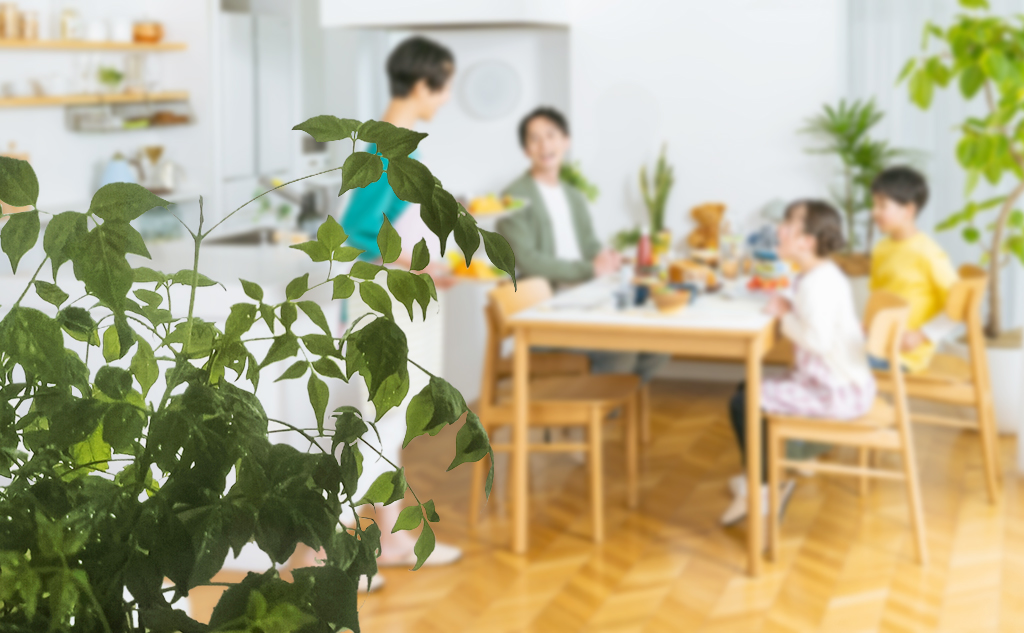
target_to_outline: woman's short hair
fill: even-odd
[[[388,58],[386,68],[389,79],[391,96],[400,98],[408,96],[416,84],[421,80],[425,80],[429,88],[434,91],[441,90],[452,76],[455,65],[454,56],[448,48],[430,39],[420,36],[413,36],[400,43],[391,53]]]

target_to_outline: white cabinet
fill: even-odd
[[[256,172],[255,109],[254,105],[255,83],[254,34],[252,15],[224,12],[221,16],[221,77],[220,86],[221,94],[222,176],[224,181],[255,176]]]
[[[286,17],[225,12],[221,14],[222,76],[220,85],[222,109],[222,176],[225,182],[286,173],[291,166],[294,117],[292,103],[297,85],[293,70],[291,21]]]
[[[298,121],[293,121],[291,106],[294,84],[292,75],[291,44],[291,25],[287,19],[274,16],[260,15],[255,18],[255,42],[257,137],[257,165],[260,175],[267,175],[289,171],[293,134],[291,129]]]

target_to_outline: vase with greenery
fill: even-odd
[[[639,176],[640,190],[647,214],[648,225],[652,239],[661,250],[668,250],[670,238],[666,233],[664,221],[668,197],[674,184],[674,173],[666,158],[667,147],[663,145],[654,168],[653,174],[649,176],[647,166],[642,165]],[[641,228],[636,227],[618,232],[613,239],[613,245],[619,251],[637,244],[641,235]]]
[[[402,511],[394,530],[420,530],[415,549],[418,568],[434,548],[434,502],[417,497],[399,466],[375,480],[362,498],[355,498],[363,457],[375,451],[365,440],[383,414],[409,397],[406,443],[463,419],[450,469],[490,454],[488,439],[477,417],[450,383],[434,375],[420,393],[408,394],[410,371],[424,371],[409,357],[406,335],[393,319],[393,309],[425,317],[438,294],[424,269],[431,259],[423,239],[413,247],[409,271],[358,261],[347,274],[337,273],[337,264],[354,261],[362,251],[346,245],[346,233],[332,218],[324,221],[313,240],[293,246],[308,255],[319,272],[295,277],[275,300],[254,282],[239,280],[248,300],[235,304],[224,322],[206,322],[195,315],[196,302],[219,285],[198,269],[203,241],[239,208],[212,224],[205,216],[201,198],[198,225],[186,227],[195,249],[189,266],[174,273],[131,264],[149,256],[147,244],[129,223],[148,210],[169,204],[136,184],[111,184],[97,191],[88,210],[48,214],[36,208],[40,186],[28,162],[0,157],[0,201],[33,209],[4,219],[0,243],[14,270],[41,239],[40,261],[21,295],[1,298],[5,315],[0,322],[0,515],[0,619],[4,631],[177,632],[251,631],[358,632],[357,587],[360,577],[375,575],[381,532],[373,522],[346,526],[339,520],[344,508],[401,502],[409,492],[414,502]],[[385,173],[399,198],[419,205],[422,218],[444,246],[452,232],[468,261],[482,244],[491,262],[512,275],[514,255],[502,237],[483,230],[411,153],[426,135],[384,124],[320,116],[296,127],[321,142],[350,141],[354,149],[342,167],[342,192],[377,181]],[[170,606],[195,588],[210,584],[228,556],[252,541],[278,565],[289,560],[299,543],[323,552],[324,565],[293,569],[288,580],[272,568],[227,586],[207,625]],[[277,380],[305,380],[313,415],[307,421],[269,419],[254,390],[270,371]],[[357,293],[372,311],[337,337],[311,292],[319,287],[338,300]],[[332,386],[359,377],[366,385],[375,415],[364,417],[359,405],[327,410]],[[403,249],[398,235],[385,219],[377,239],[384,263],[394,263]],[[308,452],[272,440],[276,431],[297,433],[309,441]],[[22,305],[29,292],[53,306],[44,311]],[[354,152],[356,139],[376,144],[378,153]],[[256,345],[270,346],[257,358]],[[43,232],[39,216],[49,215]]]
[[[838,159],[841,166],[840,184],[832,189],[832,197],[845,215],[847,239],[847,256],[859,255],[859,259],[866,259],[872,247],[874,226],[869,216],[863,223],[860,218],[869,213],[872,206],[871,185],[876,175],[900,158],[906,156],[906,152],[890,147],[888,142],[870,137],[871,130],[884,118],[884,113],[878,109],[873,100],[848,102],[844,99],[836,105],[825,104],[819,113],[808,119],[801,132],[819,139],[824,144],[808,150],[813,153],[831,155]],[[863,224],[864,237],[861,241],[859,227]]]
[[[955,83],[964,99],[972,100],[980,96],[984,105],[983,114],[967,117],[959,126],[960,137],[956,149],[957,160],[967,173],[966,195],[969,200],[963,208],[942,221],[937,228],[944,231],[959,228],[964,241],[981,246],[988,270],[989,284],[986,334],[995,340],[1003,334],[1001,272],[1012,257],[1024,263],[1024,212],[1017,208],[1024,190],[1024,81],[1024,21],[1020,16],[1004,17],[990,13],[987,0],[959,0],[964,9],[946,29],[929,22],[925,27],[921,55],[906,62],[899,79],[907,83],[911,100],[924,110],[931,105],[935,88]],[[992,187],[1002,188],[1003,193],[980,201],[970,199],[982,178]]]

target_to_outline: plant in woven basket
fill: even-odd
[[[406,442],[462,420],[450,469],[490,454],[489,441],[478,419],[451,384],[434,375],[419,394],[408,394],[410,371],[423,371],[409,357],[406,336],[393,320],[393,309],[424,317],[437,295],[430,276],[421,272],[431,259],[423,239],[413,247],[410,270],[357,262],[348,274],[335,273],[335,263],[354,261],[362,251],[345,245],[346,233],[332,218],[321,224],[315,240],[293,246],[309,256],[313,271],[288,282],[284,296],[272,298],[257,283],[239,280],[249,300],[233,305],[224,322],[207,322],[194,315],[200,295],[218,291],[218,284],[198,269],[203,241],[238,208],[208,228],[201,198],[198,226],[185,226],[195,245],[191,265],[173,273],[131,264],[150,252],[130,222],[149,210],[169,204],[137,185],[111,184],[97,191],[88,210],[48,214],[36,208],[40,186],[28,162],[0,157],[0,201],[34,209],[5,218],[0,245],[16,271],[41,238],[40,261],[21,295],[1,298],[5,315],[0,322],[0,575],[0,619],[4,631],[202,632],[209,631],[359,631],[356,596],[359,577],[375,575],[381,532],[374,523],[346,527],[338,520],[344,507],[400,502],[410,492],[415,502],[402,512],[395,530],[420,529],[415,549],[418,568],[434,548],[433,524],[440,520],[432,501],[417,498],[399,466],[375,480],[363,498],[355,498],[364,453],[375,449],[364,440],[383,414],[410,396]],[[444,245],[452,233],[469,262],[482,242],[491,262],[512,275],[514,256],[503,238],[482,229],[420,162],[408,157],[426,135],[381,123],[320,116],[296,127],[321,142],[351,140],[354,150],[342,167],[342,192],[373,183],[385,174],[399,198],[419,205],[423,219]],[[276,563],[287,562],[299,543],[326,552],[324,565],[295,569],[287,581],[272,568],[227,587],[206,625],[170,605],[193,589],[210,583],[228,556],[253,540]],[[254,390],[270,371],[276,380],[305,380],[313,416],[305,422],[269,419]],[[338,300],[357,293],[374,310],[337,337],[310,292],[323,286]],[[376,416],[364,418],[358,405],[327,410],[331,388],[357,377],[366,384]],[[402,250],[400,237],[385,219],[377,239],[385,264],[395,262]],[[298,433],[309,441],[309,452],[273,441],[275,431]],[[30,291],[52,306],[45,311],[22,305]],[[356,139],[376,144],[378,153],[354,152]],[[384,272],[386,288],[373,280]]]

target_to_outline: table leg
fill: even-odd
[[[515,415],[512,433],[511,475],[512,493],[513,553],[525,554],[528,547],[528,455],[527,449],[529,398],[529,364],[530,360],[528,336],[524,330],[518,330],[515,335],[515,347],[513,361],[513,381]]]
[[[762,462],[762,445],[765,438],[762,437],[761,384],[762,365],[761,336],[751,340],[746,361],[746,452],[748,487],[748,573],[755,577],[760,574],[762,565],[762,552],[763,526],[761,484]]]

